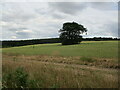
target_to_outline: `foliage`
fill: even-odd
[[[14,72],[11,72],[7,74],[3,77],[3,79],[5,83],[3,84],[6,84],[2,87],[8,86],[6,87],[21,87],[19,88],[26,87],[27,86],[28,76],[28,74],[24,71],[22,67],[18,67]]]
[[[7,40],[1,41],[0,41],[2,44],[2,46],[0,48],[2,47],[3,48],[15,47],[20,46],[30,45],[39,44],[43,44],[48,43],[46,44],[51,43],[60,43],[60,39],[58,38],[51,38],[47,39],[39,39],[25,40],[13,40],[5,41]],[[105,37],[106,38],[102,37],[96,37],[92,38],[82,38],[82,41],[107,41],[110,40],[108,41],[113,40],[115,41],[116,40],[120,40],[119,38],[115,38]],[[34,48],[34,47],[33,46],[33,48]]]
[[[61,35],[60,33],[60,38],[62,42],[62,45],[66,45],[77,44],[80,42],[81,42],[82,38],[83,37],[79,35],[82,34],[85,32],[87,32],[87,29],[83,27],[85,26],[79,24],[75,22],[70,23],[72,22],[66,22],[68,23],[64,23],[62,29],[60,29]]]
[[[39,39],[25,40],[11,40],[5,41],[7,40],[3,41],[2,42],[2,48],[12,47],[19,46],[31,45],[38,44],[52,43],[60,43],[60,42],[59,38],[50,38],[48,39]]]

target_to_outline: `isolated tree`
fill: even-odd
[[[65,45],[78,44],[80,41],[81,43],[82,37],[80,34],[84,34],[82,33],[87,32],[87,29],[82,25],[75,22],[66,22],[68,23],[64,23],[62,29],[60,29],[59,33],[60,31],[60,39],[62,43],[62,45]]]

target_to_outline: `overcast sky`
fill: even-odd
[[[85,37],[103,36],[110,37],[118,37],[118,3],[116,2],[9,2],[5,3],[0,4],[0,8],[2,8],[2,18],[0,21],[0,25],[2,25],[2,33],[0,33],[1,36],[2,34],[2,38],[3,40],[20,39],[31,39],[50,38],[54,38],[59,36],[59,32],[58,32],[62,27],[63,23],[68,22],[73,22],[73,21],[83,25],[87,28],[88,32],[88,35],[82,35]]]

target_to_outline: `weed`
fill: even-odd
[[[24,69],[21,67],[19,67],[19,69],[18,67],[14,73],[15,76],[14,76],[16,84],[18,85],[16,86],[21,86],[25,87],[27,83],[28,78],[28,74],[25,72],[24,73]]]
[[[81,57],[80,60],[83,61],[91,63],[95,61],[94,59],[87,57]]]
[[[4,76],[3,78],[4,84],[2,84],[8,87],[26,87],[28,79],[28,75],[24,70],[22,67],[18,67],[14,72],[11,72],[5,75]],[[3,87],[4,87],[4,86],[3,85]]]
[[[61,87],[57,84],[52,84],[54,85],[50,88],[58,88]]]
[[[30,80],[28,81],[28,85],[30,88],[34,88],[38,87],[37,84],[38,83],[37,80]]]
[[[13,61],[16,61],[18,59],[15,57],[13,57]]]

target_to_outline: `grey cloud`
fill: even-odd
[[[82,3],[72,2],[50,2],[49,5],[50,9],[51,7],[54,12],[54,10],[62,12],[66,14],[75,14],[80,11],[84,9],[84,7],[85,9],[87,5],[85,3],[81,2]]]
[[[27,29],[28,28],[9,28],[10,31],[14,31],[14,32]]]
[[[20,39],[25,38],[26,39],[27,38],[31,38],[31,35],[34,33],[30,30],[25,29],[27,30],[22,29],[24,30],[22,30],[16,31],[16,37],[18,38],[22,38]]]
[[[53,3],[55,2],[50,2],[49,5],[49,7],[53,8],[52,9],[53,14],[55,11],[58,11],[62,13],[74,15],[77,13],[82,13],[82,10],[84,10],[88,7],[95,8],[93,9],[106,10],[117,10],[117,3],[111,2],[78,2],[80,3],[76,2],[57,2]]]
[[[61,15],[57,13],[53,13],[52,16],[54,18],[60,19],[64,19],[65,17],[65,15]]]
[[[48,9],[46,8],[37,8],[39,9],[35,9],[35,13],[36,12],[39,14],[44,15],[48,15],[48,13],[50,13]]]
[[[36,36],[34,36],[40,38],[43,37],[41,38],[50,37],[54,37],[54,39],[57,35],[58,37],[58,32],[54,30],[49,31],[45,30],[43,33],[43,31],[39,32],[39,31],[36,32]]]
[[[50,6],[49,7],[45,4],[41,3],[25,3],[19,4],[21,3],[6,4],[6,5],[3,10],[3,16],[2,20],[4,20],[6,25],[3,26],[3,34],[4,32],[3,38],[6,39],[10,39],[12,38],[10,37],[19,39],[38,38],[55,37],[59,36],[59,29],[62,28],[63,23],[67,22],[68,21],[75,21],[81,24],[85,25],[86,28],[88,28],[89,35],[109,35],[116,36],[117,34],[117,32],[113,30],[117,30],[116,25],[117,25],[115,15],[116,17],[116,13],[111,11],[112,12],[108,12],[107,8],[105,13],[103,9],[105,7],[110,7],[104,5],[109,5],[109,2],[108,4],[100,3],[93,3],[93,5],[92,5],[89,3],[85,3],[63,2],[59,2],[53,3],[55,2],[49,2],[51,3],[46,3]],[[30,31],[28,30],[32,30],[32,32]],[[113,18],[115,19],[113,20],[114,19],[110,19]],[[115,21],[115,24],[114,22],[112,21]],[[99,27],[102,26],[102,28]],[[27,30],[29,31],[24,31]]]
[[[11,22],[21,22],[26,21],[32,19],[36,17],[37,16],[33,14],[35,14],[34,11],[30,10],[28,9],[30,8],[28,8],[26,3],[16,3],[12,2],[14,3],[4,3],[3,7],[2,8],[2,21]]]
[[[120,12],[120,0],[118,3],[118,9]]]
[[[111,36],[118,37],[118,24],[116,23],[108,23],[110,24],[106,25],[106,31],[107,29],[106,34],[110,34]]]
[[[15,22],[21,22],[22,20],[22,22],[27,20],[31,20],[30,19],[35,17],[31,16],[30,16],[26,14],[26,15],[21,12],[23,14],[18,13],[12,14],[14,15],[9,15],[3,14],[2,19],[2,21],[12,22],[15,21],[13,22],[17,21]]]
[[[89,35],[96,36],[107,36],[118,37],[118,26],[117,22],[109,22],[105,24],[101,24],[101,26],[97,26],[99,27],[96,26],[94,29],[93,27],[93,30],[88,31],[89,33]],[[96,29],[96,30],[95,31],[95,29]]]
[[[24,32],[17,32],[16,35],[17,33],[17,37],[22,38],[20,37],[25,38],[29,38],[30,36],[28,33]]]
[[[31,38],[30,35],[27,34],[21,35],[20,34],[16,36],[18,40],[19,39],[30,39]]]
[[[114,2],[93,2],[88,4],[93,8],[101,10],[117,10],[118,9],[117,5],[117,1],[116,3]]]

